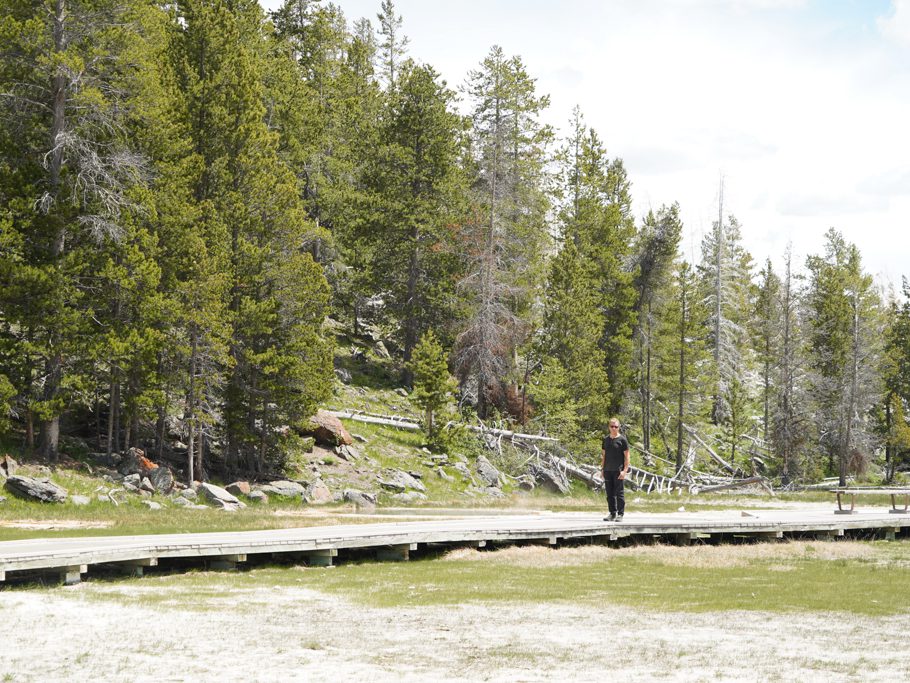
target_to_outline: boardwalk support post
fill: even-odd
[[[243,562],[247,561],[247,554],[230,554],[228,555],[219,556],[211,561],[209,565],[212,570],[233,570],[237,569],[237,564]]]
[[[328,548],[326,549],[321,549],[305,552],[304,555],[308,566],[315,567],[331,567],[333,562],[333,558],[338,556],[338,550],[334,548]]]
[[[134,560],[119,562],[115,565],[117,568],[135,577],[142,577],[144,572],[144,567],[154,567],[158,565],[158,558],[152,558],[138,559]]]
[[[79,584],[81,581],[81,574],[86,573],[87,571],[87,565],[83,564],[64,567],[59,570],[60,579],[66,586]]]
[[[409,561],[409,552],[417,549],[417,543],[408,543],[406,544],[399,544],[382,547],[377,549],[377,559],[380,561]]]
[[[766,532],[753,532],[752,535],[754,537],[766,539],[783,539],[783,531],[768,531]]]

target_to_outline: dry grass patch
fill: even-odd
[[[700,569],[745,567],[758,562],[779,562],[801,560],[857,560],[883,562],[897,562],[886,549],[863,542],[786,541],[778,543],[735,544],[682,546],[660,545],[642,545],[618,548],[602,546],[569,547],[555,549],[543,546],[516,546],[490,551],[463,548],[446,553],[445,561],[465,561],[530,568],[554,568],[602,564],[624,559],[633,559],[659,565]]]
[[[18,520],[0,520],[0,527],[38,531],[48,531],[82,529],[103,529],[112,527],[115,522],[99,520],[94,521],[84,520],[44,520],[20,519]]]

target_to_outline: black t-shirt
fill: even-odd
[[[604,452],[604,471],[611,471],[616,472],[624,469],[625,459],[624,455],[625,451],[629,450],[629,444],[626,438],[621,434],[614,439],[608,435],[603,437],[602,448]]]

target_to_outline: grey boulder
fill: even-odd
[[[488,487],[495,487],[499,486],[501,475],[498,469],[484,456],[480,455],[477,459],[475,468],[478,474],[483,483]]]
[[[5,485],[7,490],[21,498],[57,503],[65,501],[68,495],[66,490],[47,479],[41,479],[14,475],[7,478]]]
[[[198,492],[215,506],[223,509],[232,511],[246,507],[245,504],[223,488],[217,486],[206,482],[200,484]]]

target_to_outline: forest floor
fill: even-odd
[[[128,580],[87,582],[70,588],[8,590],[0,601],[0,623],[4,623],[0,681],[169,681],[229,679],[302,681],[381,680],[600,681],[611,671],[633,680],[868,681],[909,679],[910,663],[904,632],[909,612],[903,600],[910,578],[910,542],[877,543],[840,541],[692,547],[643,546],[620,549],[515,547],[493,552],[458,550],[436,559],[402,564],[351,564],[334,568],[266,567],[243,572],[202,572]],[[836,599],[863,584],[862,601]],[[689,592],[694,583],[711,588]]]

